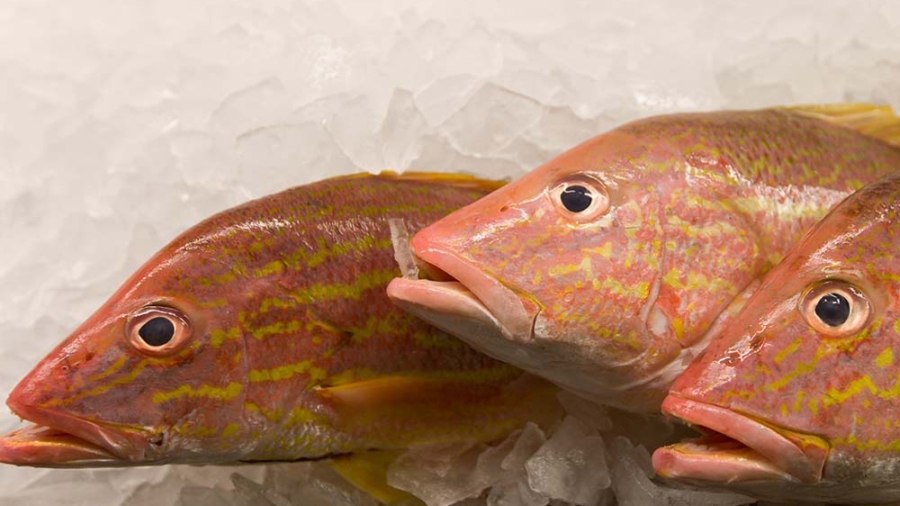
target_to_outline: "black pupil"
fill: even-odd
[[[593,200],[590,191],[583,186],[577,185],[567,186],[560,196],[562,203],[566,209],[574,213],[580,213],[589,207]]]
[[[845,297],[836,293],[830,293],[820,298],[815,308],[815,312],[821,321],[832,327],[836,327],[841,325],[848,320],[850,312],[850,304]]]
[[[175,329],[173,324],[169,319],[162,317],[155,317],[145,323],[139,330],[139,335],[144,342],[151,346],[161,346],[166,344],[174,337]]]

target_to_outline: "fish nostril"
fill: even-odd
[[[505,205],[501,207],[499,211],[502,213],[508,211],[509,207],[508,205]]]

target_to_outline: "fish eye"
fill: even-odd
[[[171,320],[165,317],[157,316],[145,322],[138,330],[139,337],[148,345],[158,347],[167,344],[174,337],[175,331],[175,327]]]
[[[554,204],[563,214],[577,222],[587,222],[605,213],[609,208],[609,198],[604,186],[593,178],[585,176],[580,176],[567,179],[561,182],[550,191],[550,197]]]
[[[191,332],[190,322],[184,313],[174,308],[164,306],[152,305],[140,309],[131,316],[126,326],[126,338],[132,346],[142,353],[153,356],[164,356],[170,354],[178,349],[190,338]]]
[[[579,213],[589,208],[593,200],[591,191],[581,185],[567,185],[562,191],[560,195],[560,201],[566,209],[574,213]]]
[[[801,313],[808,324],[817,331],[827,336],[834,337],[841,337],[853,334],[864,328],[869,321],[872,310],[871,304],[866,296],[861,290],[847,282],[836,280],[829,280],[809,287],[802,298],[799,307]]]
[[[820,297],[817,302],[814,311],[818,319],[824,323],[832,327],[838,327],[846,322],[850,314],[850,302],[842,295],[838,293],[829,293]]]

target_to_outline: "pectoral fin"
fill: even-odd
[[[339,405],[354,410],[367,410],[386,405],[407,404],[414,404],[428,401],[445,393],[448,388],[454,388],[458,386],[455,382],[425,377],[411,376],[388,376],[338,385],[322,389],[321,394],[337,401]]]
[[[402,452],[398,451],[374,451],[341,457],[330,461],[331,467],[346,480],[353,485],[370,495],[378,501],[388,506],[425,506],[422,501],[409,493],[390,486],[387,482],[387,469]]]
[[[318,393],[334,414],[334,426],[368,447],[375,449],[405,449],[412,445],[467,440],[486,442],[502,438],[530,421],[546,427],[561,417],[561,408],[556,397],[557,388],[543,381],[511,368],[499,365],[497,370],[457,373],[448,378],[428,374],[380,377],[346,382],[342,384],[318,389]]]
[[[896,146],[900,146],[900,120],[890,106],[860,103],[851,103],[847,104],[809,105],[787,107],[783,108],[805,116],[813,117],[855,130],[865,135],[882,140]]]

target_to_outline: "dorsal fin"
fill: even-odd
[[[378,175],[365,172],[343,176],[345,178],[369,178],[367,177],[413,181],[441,184],[452,186],[465,189],[473,189],[487,191],[489,192],[498,189],[508,183],[508,181],[483,179],[475,176],[465,174],[426,172],[409,172],[399,173],[392,171],[381,171]]]
[[[861,103],[850,103],[846,104],[810,105],[792,106],[784,107],[784,109],[806,116],[816,118],[855,130],[863,134],[886,142],[895,146],[900,146],[900,120],[894,112],[891,106]]]

